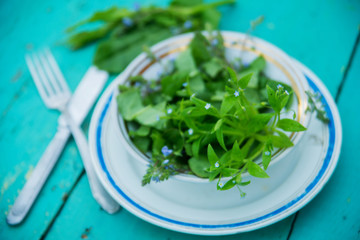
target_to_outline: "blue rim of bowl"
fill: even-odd
[[[331,161],[333,155],[336,137],[335,134],[335,126],[333,114],[327,101],[318,87],[310,77],[304,74],[309,84],[313,91],[320,94],[328,117],[330,121],[328,125],[329,135],[329,142],[327,152],[321,168],[315,178],[306,188],[304,192],[291,201],[279,208],[262,216],[250,220],[228,224],[219,224],[215,225],[201,224],[179,221],[159,215],[145,208],[137,203],[124,193],[118,185],[117,185],[109,172],[105,163],[101,146],[101,136],[103,123],[111,102],[113,94],[110,95],[101,113],[96,130],[96,149],[98,160],[110,183],[122,197],[124,199],[134,207],[146,214],[159,220],[165,221],[165,222],[181,226],[199,229],[217,229],[241,227],[264,221],[271,217],[275,216],[286,211],[310,193],[319,182],[324,175]]]

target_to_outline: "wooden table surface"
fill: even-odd
[[[289,239],[360,239],[360,153],[360,116],[358,108],[360,97],[360,46],[359,42],[360,18],[360,0],[313,0],[239,1],[234,7],[222,7],[221,29],[246,32],[250,21],[261,15],[265,16],[265,22],[257,28],[253,34],[278,46],[290,55],[304,63],[320,77],[336,100],[341,115],[343,130],[343,145],[338,165],[331,179],[320,193],[307,205],[297,213],[277,223],[262,229],[246,233],[221,237],[204,237],[179,233],[157,227],[134,216],[124,209],[112,216],[102,211],[92,197],[79,155],[73,140],[70,140],[50,177],[25,222],[19,226],[11,227],[6,224],[6,215],[56,130],[58,112],[47,110],[41,100],[33,83],[24,61],[24,54],[30,50],[50,46],[73,91],[76,87],[82,76],[90,65],[95,50],[94,46],[75,52],[70,51],[63,43],[65,38],[64,29],[76,22],[89,16],[95,11],[114,5],[115,1],[106,0],[98,1],[72,0],[54,1],[32,0],[3,0],[0,4],[0,50],[0,155],[0,239],[79,239],[83,238],[96,239]],[[137,2],[146,5],[151,3],[165,6],[169,1],[142,0]],[[134,1],[117,1],[118,5],[133,8]],[[89,116],[83,126],[86,131],[89,121]]]

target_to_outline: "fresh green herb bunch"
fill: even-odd
[[[67,41],[68,45],[73,49],[78,49],[98,40],[103,40],[98,46],[93,61],[96,66],[111,73],[120,73],[129,63],[134,58],[141,53],[143,45],[152,45],[173,35],[192,31],[205,29],[205,25],[209,25],[215,30],[219,23],[221,15],[216,9],[217,6],[234,3],[236,0],[226,0],[210,3],[205,3],[201,0],[172,0],[170,4],[167,8],[162,8],[153,6],[143,7],[136,5],[134,10],[129,10],[125,8],[112,7],[106,10],[97,12],[87,20],[82,21],[68,29],[67,32],[73,33],[78,27],[96,22],[102,23],[99,27],[89,31],[81,31],[70,36]]]
[[[223,39],[220,33],[211,34],[208,38],[197,32],[192,40],[187,50],[181,52],[175,60],[167,62],[158,59],[149,52],[149,57],[158,61],[163,67],[163,71],[159,73],[159,78],[148,81],[139,76],[132,77],[128,84],[119,86],[120,93],[117,98],[119,110],[127,125],[129,134],[134,144],[151,159],[147,172],[143,179],[143,186],[153,181],[161,181],[167,179],[171,175],[181,173],[193,174],[202,178],[207,178],[211,181],[218,178],[217,190],[224,190],[249,184],[242,181],[242,175],[246,170],[253,176],[263,178],[269,177],[265,171],[269,164],[275,148],[286,148],[294,145],[284,131],[295,132],[307,130],[299,123],[292,119],[284,118],[282,113],[288,112],[293,94],[292,88],[285,84],[270,79],[263,73],[266,63],[263,57],[259,57],[247,66],[243,65],[240,59],[234,62],[229,62],[225,57]],[[256,160],[262,155],[262,168]]]

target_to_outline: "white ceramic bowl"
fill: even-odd
[[[251,63],[258,55],[263,55],[267,63],[265,70],[265,74],[269,77],[292,86],[296,96],[291,107],[296,113],[298,121],[306,128],[309,124],[311,115],[306,113],[307,103],[307,99],[305,91],[309,89],[308,83],[301,72],[297,68],[290,58],[283,51],[271,44],[258,38],[253,37],[249,38],[244,34],[236,32],[222,31],[227,58],[230,60],[241,56],[243,63]],[[268,170],[273,169],[274,174],[283,174],[282,172],[276,173],[276,165],[281,164],[290,170],[281,179],[285,179],[293,167],[301,152],[302,148],[301,140],[306,132],[299,132],[297,133],[290,133],[289,135],[295,146],[285,149],[280,149],[274,154],[270,164]],[[131,76],[142,75],[146,79],[155,79],[158,72],[161,68],[160,64],[154,63],[143,53],[132,61],[123,73],[115,80],[118,84],[122,84],[128,80]],[[166,61],[174,58],[182,51],[186,49],[193,36],[192,32],[167,39],[153,46],[151,50],[156,56]],[[136,159],[135,165],[147,165],[149,160],[132,142],[126,130],[124,121],[118,112],[116,98],[113,98],[111,105],[113,114],[119,119],[120,137],[127,151],[129,161]],[[193,183],[202,183],[203,187],[216,189],[215,185],[217,181],[211,182],[206,179],[200,178],[196,176],[188,174],[180,174],[171,177],[171,181],[178,181],[178,184],[184,184],[182,187],[191,188]],[[242,175],[244,180],[251,180],[252,178],[247,172]],[[175,190],[169,189],[168,191],[173,191],[175,199],[178,194]],[[117,89],[115,95],[120,94]],[[257,195],[255,191],[253,198]]]

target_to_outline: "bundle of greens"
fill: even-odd
[[[117,98],[119,112],[125,121],[129,135],[136,147],[149,157],[149,165],[146,173],[142,181],[143,185],[168,179],[172,175],[180,173],[193,174],[202,178],[207,178],[211,181],[218,178],[217,189],[224,190],[249,184],[249,182],[242,181],[242,174],[246,171],[254,177],[267,178],[266,170],[270,162],[275,148],[287,148],[294,145],[284,131],[295,132],[307,130],[295,120],[295,112],[292,119],[282,117],[283,113],[290,111],[289,107],[293,98],[292,87],[268,78],[263,72],[266,62],[261,55],[248,65],[244,65],[240,59],[230,62],[226,59],[223,39],[220,33],[212,33],[207,37],[197,32],[186,50],[182,52],[173,61],[165,61],[157,58],[148,50],[148,56],[152,59],[159,62],[163,67],[157,79],[145,79],[141,76],[134,76],[125,84],[119,86],[120,93]]]
[[[162,8],[153,6],[145,7],[135,6],[135,10],[132,11],[125,8],[112,7],[104,11],[96,12],[93,16],[86,20],[80,22],[74,26],[70,27],[67,32],[72,33],[81,26],[90,24],[94,22],[98,22],[102,23],[99,28],[89,31],[84,31],[76,33],[69,37],[67,44],[73,49],[78,49],[98,40],[102,40],[98,46],[94,57],[93,62],[98,68],[105,70],[111,73],[120,73],[129,63],[134,58],[141,53],[143,45],[152,45],[173,35],[188,32],[205,29],[205,25],[210,25],[213,29],[217,29],[221,15],[215,8],[221,5],[234,3],[236,0],[224,0],[217,2],[209,3],[205,3],[201,0],[172,0],[168,8]]]

